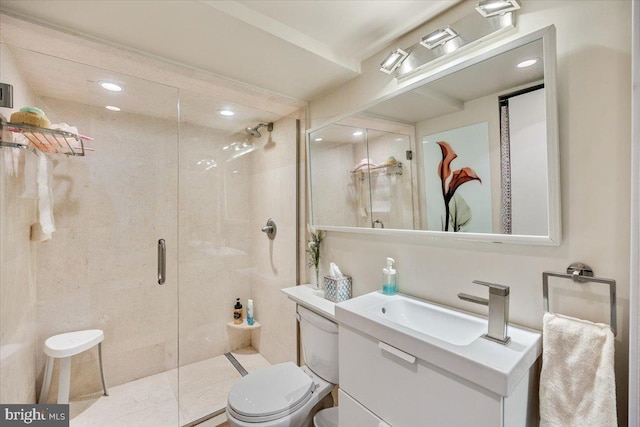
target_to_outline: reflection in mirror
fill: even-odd
[[[314,132],[310,140],[310,149],[313,160],[311,164],[311,182],[319,184],[312,187],[313,215],[316,223],[353,227],[412,229],[416,226],[417,214],[414,210],[414,183],[412,162],[406,160],[412,145],[413,126],[357,116]]]
[[[534,236],[554,241],[549,223],[556,220],[550,202],[558,185],[557,176],[547,162],[557,165],[557,142],[555,138],[555,90],[548,92],[545,71],[545,62],[556,60],[543,51],[543,38],[530,38],[483,60],[403,93],[331,125],[309,132],[309,151],[311,179],[312,221],[319,227],[357,227],[431,231],[440,233]]]

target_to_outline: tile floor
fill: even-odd
[[[170,427],[183,426],[210,414],[225,407],[227,394],[231,386],[242,377],[225,356],[221,355],[213,358],[181,367],[179,371],[175,369],[109,388],[109,397],[96,394],[72,401],[70,405],[71,427]],[[245,369],[249,372],[271,365],[254,348],[249,347],[232,352],[234,356]],[[226,420],[223,414],[198,425],[201,427],[216,427],[224,424]]]

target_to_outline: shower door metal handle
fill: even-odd
[[[166,280],[166,244],[164,239],[159,239],[157,248],[158,254],[158,267],[157,265],[158,273],[158,284],[163,285]]]

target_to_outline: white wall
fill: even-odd
[[[563,271],[571,262],[580,261],[590,264],[598,276],[617,279],[618,285],[618,334],[616,340],[616,374],[620,425],[626,425],[628,371],[629,269],[630,113],[630,1],[524,1],[518,16],[518,28],[504,37],[513,38],[553,24],[557,30],[559,116],[562,194],[563,242],[559,247],[522,246],[407,238],[329,232],[325,241],[325,262],[336,261],[345,273],[353,276],[355,295],[377,290],[381,285],[381,270],[388,255],[397,260],[399,286],[402,292],[468,310],[484,312],[482,308],[458,300],[456,294],[462,291],[481,295],[485,291],[470,283],[474,278],[511,285],[511,322],[541,329],[543,311],[542,306],[541,275],[543,271]],[[385,49],[363,63],[361,76],[310,104],[311,128],[315,127],[383,96],[400,87],[393,78],[378,71],[379,64],[389,50]],[[609,310],[606,290],[594,284],[578,290],[571,282],[553,281],[552,310],[597,321],[607,321]],[[473,12],[473,2],[465,2],[394,43],[392,47],[412,45],[424,35]]]

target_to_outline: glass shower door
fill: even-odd
[[[180,276],[179,319],[179,402],[182,425],[214,418],[207,425],[223,422],[228,392],[247,373],[277,363],[296,360],[296,331],[295,306],[279,289],[296,285],[296,212],[298,123],[296,119],[242,104],[245,100],[234,102],[199,93],[180,90],[179,241],[179,272]],[[270,217],[277,223],[277,233],[273,241],[261,231]],[[250,326],[246,314],[248,298],[253,300],[255,322]],[[243,316],[234,323],[234,305],[238,299],[243,306]],[[233,116],[221,115],[220,110],[232,110]],[[250,135],[244,130],[248,127],[260,130]]]
[[[36,321],[32,339],[35,344],[31,357],[36,368],[34,389],[40,390],[44,363],[43,344],[48,337],[61,333],[91,329],[103,329],[102,355],[109,396],[103,396],[96,347],[73,357],[71,363],[71,426],[105,426],[126,425],[179,426],[177,398],[178,322],[177,228],[178,90],[164,85],[69,61],[16,48],[3,49],[2,64],[15,63],[15,74],[1,76],[4,83],[14,84],[15,108],[34,104],[43,109],[52,123],[67,123],[94,140],[86,143],[87,151],[83,158],[48,154],[56,229],[50,241],[34,243],[35,257],[33,261],[37,292],[31,295]],[[17,204],[38,197],[32,188],[38,172],[38,156],[22,150],[18,179],[12,179],[12,185],[18,185],[7,203]],[[58,372],[55,368],[49,394],[42,401],[55,403]],[[3,294],[11,294],[9,287],[19,285],[2,279]],[[163,238],[167,256],[159,256],[159,243]],[[28,229],[15,238],[29,236]],[[12,369],[3,362],[1,370]],[[3,257],[2,271],[8,268]],[[30,220],[37,223],[36,214]]]

